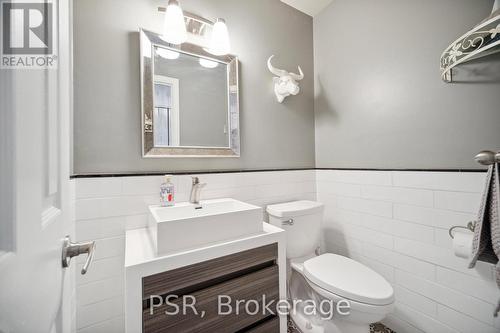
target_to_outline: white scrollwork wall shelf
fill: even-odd
[[[452,69],[458,65],[499,52],[500,52],[500,11],[498,10],[487,19],[459,38],[446,49],[441,56],[440,66],[442,79],[446,82],[453,82]]]

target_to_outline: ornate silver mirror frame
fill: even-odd
[[[168,43],[161,39],[159,34],[142,29],[140,31],[140,65],[141,87],[141,104],[142,157],[147,158],[195,157],[240,157],[239,103],[238,64],[238,59],[235,55],[216,56],[209,53],[200,45],[189,43],[184,43],[180,45],[173,45]],[[227,97],[228,109],[229,141],[227,147],[155,147],[154,142],[153,121],[152,123],[154,108],[154,67],[155,47],[160,47],[172,50],[178,52],[222,63],[227,65],[228,73],[228,92]],[[192,20],[191,16],[186,16],[187,23]]]

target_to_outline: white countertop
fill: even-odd
[[[126,232],[125,268],[141,265],[150,262],[161,260],[168,260],[169,258],[180,257],[196,253],[209,251],[218,248],[226,248],[230,249],[234,244],[243,242],[246,243],[252,243],[252,240],[256,240],[265,237],[274,236],[285,231],[268,223],[263,222],[263,232],[230,240],[205,245],[205,246],[175,252],[158,256],[155,252],[150,237],[150,235],[147,228],[132,230]],[[228,250],[228,254],[232,253]]]

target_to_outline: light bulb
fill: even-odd
[[[203,67],[208,68],[210,69],[215,68],[218,66],[218,62],[210,60],[204,58],[200,58],[199,60],[199,64]]]
[[[216,22],[213,27],[211,41],[210,45],[209,52],[215,55],[221,56],[230,53],[230,43],[228,29],[224,19],[219,18]]]
[[[165,15],[164,29],[161,38],[167,42],[171,44],[179,45],[183,43],[187,40],[187,33],[184,18],[183,12],[178,1],[176,0],[169,0]]]
[[[174,51],[167,49],[161,48],[157,48],[156,51],[157,54],[161,57],[165,59],[174,60],[179,58],[180,54],[179,52]]]

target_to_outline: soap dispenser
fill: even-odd
[[[170,175],[165,175],[164,177],[164,181],[160,186],[160,205],[164,207],[174,206],[175,203],[174,198],[174,185],[172,182],[172,176]]]

